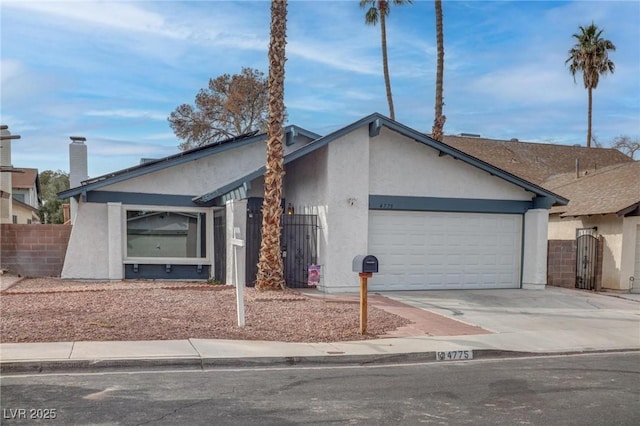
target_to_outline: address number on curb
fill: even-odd
[[[466,360],[473,359],[473,350],[458,350],[456,351],[436,351],[436,359],[439,361]]]

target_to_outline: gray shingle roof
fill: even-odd
[[[550,177],[562,173],[575,172],[578,159],[580,171],[595,170],[615,164],[633,162],[631,158],[614,149],[595,148],[539,143],[522,142],[513,140],[509,141],[473,137],[451,136],[444,136],[444,142],[449,145],[509,172],[537,184],[541,184]]]
[[[593,171],[586,174],[582,173],[578,178],[575,173],[569,173],[553,176],[543,183],[543,186],[570,199],[569,205],[554,207],[550,213],[560,213],[562,217],[604,214],[614,214],[623,215],[635,210],[640,204],[640,161],[622,163]]]

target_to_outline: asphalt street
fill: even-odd
[[[3,376],[0,383],[2,416],[2,424],[127,425],[212,425],[364,424],[369,425],[417,424],[532,425],[640,425],[640,352],[628,352],[525,358],[437,362],[420,364],[332,367],[295,367],[252,369],[222,369],[203,371],[140,371],[124,373],[96,373],[17,375]]]

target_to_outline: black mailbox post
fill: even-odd
[[[360,331],[362,335],[366,334],[367,328],[367,279],[372,277],[374,273],[378,273],[379,268],[378,265],[378,259],[372,255],[356,255],[352,262],[352,270],[359,273],[360,281]]]

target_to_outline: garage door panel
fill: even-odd
[[[520,284],[520,265],[522,217],[518,215],[424,212],[371,211],[369,222],[369,253],[378,257],[381,271],[370,280],[371,290],[487,288],[518,288]]]

